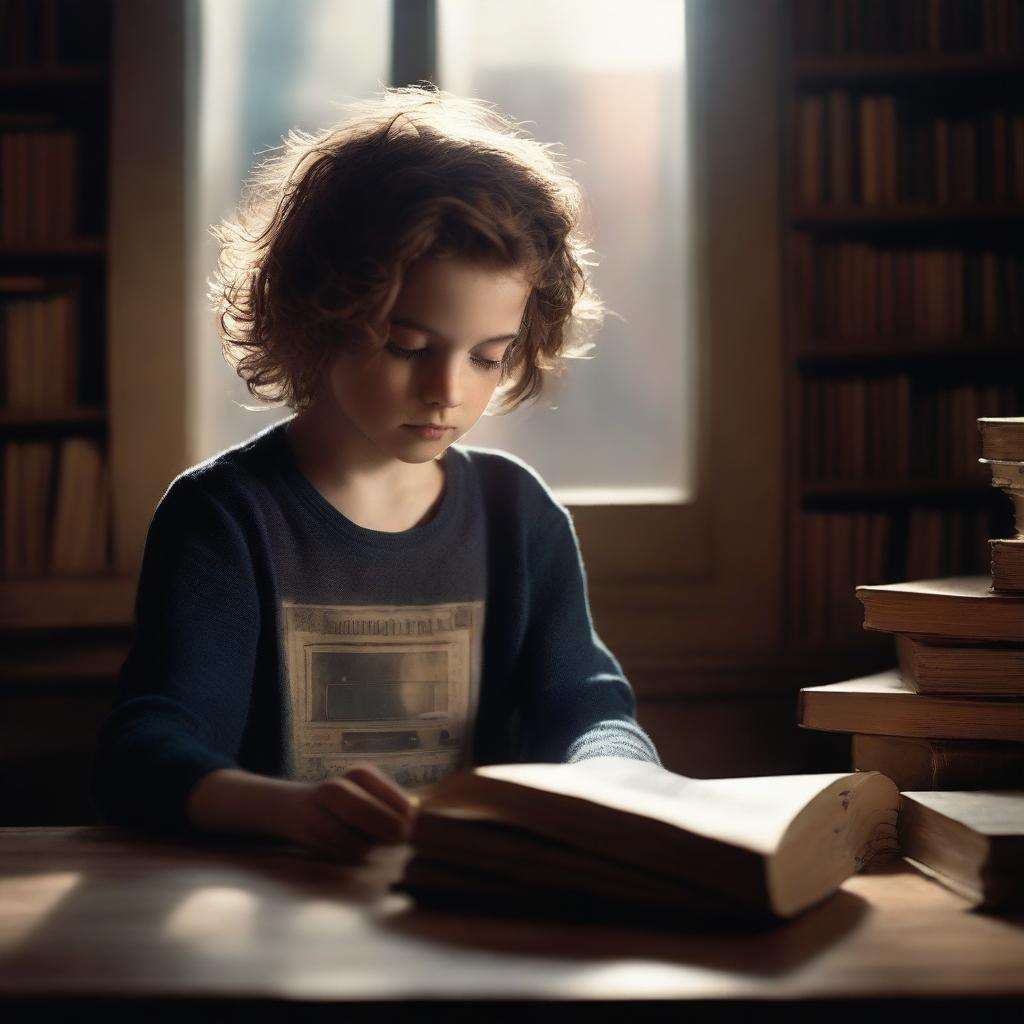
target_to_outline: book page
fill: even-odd
[[[765,854],[773,852],[794,819],[812,799],[837,780],[848,777],[849,773],[796,775],[699,780],[679,775],[651,762],[619,757],[599,757],[569,764],[536,763],[479,766],[473,770],[474,774],[559,794],[667,822],[692,833]]]

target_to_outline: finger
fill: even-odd
[[[321,824],[308,821],[304,825],[304,830],[302,838],[302,845],[319,855],[332,857],[339,856],[332,838]]]
[[[374,796],[361,786],[359,780],[345,777],[327,780],[328,784],[319,791],[321,805],[341,819],[362,832],[373,842],[397,842],[405,838],[408,827],[408,820],[398,812]]]
[[[361,785],[378,798],[404,815],[408,815],[415,810],[418,804],[417,798],[401,787],[374,765],[368,764],[354,767],[347,772],[348,777],[356,777]]]
[[[315,807],[315,817],[310,823],[310,833],[325,852],[353,863],[362,861],[368,852],[375,844],[367,840],[325,809],[321,807]]]

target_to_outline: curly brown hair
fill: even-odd
[[[302,410],[315,399],[327,363],[340,345],[376,345],[386,340],[387,316],[397,297],[407,268],[421,257],[459,255],[489,268],[522,272],[532,288],[518,336],[506,352],[488,415],[502,402],[506,413],[541,393],[545,373],[561,374],[567,358],[587,358],[606,311],[589,280],[590,250],[580,229],[583,193],[547,145],[534,140],[490,102],[455,95],[430,85],[385,88],[372,97],[344,104],[350,115],[334,126],[312,135],[294,129],[244,183],[237,215],[210,227],[220,244],[217,271],[207,282],[225,358],[260,401]]]

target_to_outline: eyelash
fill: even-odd
[[[411,360],[429,351],[427,348],[411,350],[402,348],[389,339],[385,346],[388,351],[406,360]],[[498,369],[501,365],[502,360],[491,360],[471,355],[471,359],[481,370],[490,371]]]

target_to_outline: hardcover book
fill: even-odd
[[[998,640],[1024,643],[1024,595],[1016,596],[994,593],[989,576],[974,575],[920,580],[856,587],[856,594],[864,608],[864,627],[885,632],[923,634],[978,640]]]
[[[994,590],[1001,592],[1024,594],[1024,536],[1014,538],[996,538],[990,540],[992,585]]]
[[[1024,742],[1024,698],[992,697],[982,699],[918,694],[902,679],[897,668],[832,684],[802,688],[799,693],[798,720],[802,727],[827,731],[944,739],[997,740],[1011,742]]]
[[[977,421],[981,437],[982,459],[996,461],[1024,461],[1024,417],[980,417]]]
[[[1024,743],[988,742],[858,734],[852,736],[852,756],[854,769],[880,772],[893,780],[899,790],[968,790],[1024,788]]]
[[[908,634],[897,634],[895,638],[900,676],[916,693],[956,695],[1024,696],[1024,644],[995,643],[981,644],[951,639],[919,637]]]
[[[924,873],[967,898],[979,909],[1023,909],[1024,902],[1024,790],[976,792],[903,792],[901,796],[899,835],[904,857]]]

